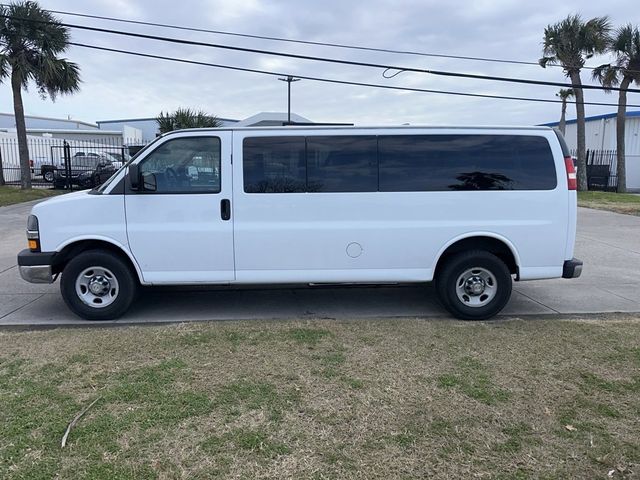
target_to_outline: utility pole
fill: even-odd
[[[291,83],[300,80],[300,78],[295,78],[291,76],[287,76],[286,78],[278,78],[278,80],[287,82],[288,96],[288,118],[287,123],[290,124],[291,122]]]

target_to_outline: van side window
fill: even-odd
[[[253,137],[244,139],[243,148],[243,162],[244,190],[248,193],[293,193],[306,191],[305,138],[301,137]]]
[[[553,153],[546,138],[532,135],[495,135],[436,134],[432,135],[370,135],[286,137],[253,137],[244,139],[243,160],[244,190],[248,193],[343,192],[387,192],[481,190],[550,190],[556,188],[557,182]]]
[[[220,139],[216,137],[192,137],[188,138],[177,138],[166,142],[152,152],[141,162],[140,171],[144,173],[152,173],[156,176],[157,189],[154,193],[219,193],[221,189],[221,146]]]
[[[379,136],[380,191],[390,192],[397,191],[493,190],[553,190],[557,183],[554,159],[548,142],[545,138],[537,136],[491,135],[398,135],[398,136]]]
[[[373,192],[378,191],[377,136],[308,136],[307,141],[307,192]]]

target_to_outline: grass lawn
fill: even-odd
[[[626,194],[621,194],[609,192],[590,191],[586,192],[578,192],[578,206],[611,211],[619,213],[635,215],[640,216],[640,195]]]
[[[64,329],[27,331],[0,330],[0,478],[144,479],[149,478],[494,478],[498,479],[637,478],[640,472],[640,317],[618,315],[593,318],[507,320],[481,323],[412,319],[358,321],[252,322],[219,322],[162,326]],[[97,397],[99,401],[81,418],[61,450],[61,438],[70,420]]]
[[[28,201],[33,200],[41,199],[67,192],[64,190],[56,190],[48,188],[47,189],[37,188],[33,188],[29,190],[22,190],[18,187],[10,186],[0,186],[0,206],[4,206]]]

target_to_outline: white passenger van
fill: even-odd
[[[440,301],[454,316],[464,319],[487,319],[498,313],[510,299],[513,281],[580,276],[583,263],[573,258],[576,229],[576,179],[572,161],[563,138],[552,129],[541,127],[508,128],[330,127],[313,126],[182,130],[160,136],[98,189],[67,194],[35,205],[26,228],[30,248],[18,254],[19,271],[26,281],[51,283],[61,274],[61,294],[72,311],[88,320],[114,319],[125,313],[135,298],[138,286],[200,284],[338,284],[423,283],[434,281]]]

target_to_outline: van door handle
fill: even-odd
[[[221,201],[220,207],[221,213],[221,218],[226,221],[230,219],[231,217],[231,207],[230,200],[228,199],[224,199],[222,200]]]

